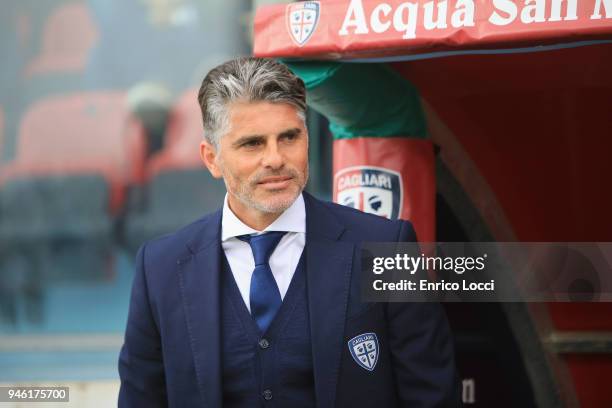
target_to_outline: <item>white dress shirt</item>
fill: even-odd
[[[242,235],[251,234],[259,234],[270,231],[280,231],[287,232],[280,241],[270,257],[269,264],[275,280],[280,291],[281,299],[284,299],[305,245],[306,220],[304,200],[302,194],[298,196],[292,205],[286,210],[271,224],[262,231],[255,230],[246,225],[233,213],[228,204],[228,196],[226,192],[222,214],[221,236],[223,249],[232,271],[235,280],[245,303],[250,313],[250,284],[253,271],[255,266],[254,259],[250,244],[235,237]]]

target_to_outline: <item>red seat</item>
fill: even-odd
[[[197,89],[191,89],[183,93],[183,94],[178,100],[173,109],[165,138],[164,148],[154,156],[152,157],[147,166],[147,179],[151,179],[161,172],[167,170],[175,170],[201,168],[203,165],[200,158],[199,151],[199,147],[200,143],[203,139],[203,129],[201,111],[197,99]]]
[[[125,95],[122,91],[78,94],[43,99],[33,104],[22,119],[18,133],[15,158],[2,173],[2,193],[0,197],[0,212],[4,216],[0,228],[0,241],[6,244],[10,260],[0,267],[10,269],[13,259],[26,259],[30,260],[23,270],[36,281],[45,281],[107,279],[114,274],[114,250],[117,222],[121,217],[128,185],[138,180],[142,172],[145,147],[141,126],[134,121],[125,106]],[[22,273],[18,267],[13,273]]]
[[[125,105],[125,94],[121,92],[95,92],[50,98],[35,103],[24,116],[20,126],[15,159],[4,173],[3,181],[20,177],[39,176],[62,176],[74,174],[99,174],[110,184],[110,209],[113,213],[119,210],[124,202],[126,186],[133,183],[140,183],[143,179],[145,151],[145,143],[141,125],[132,118]]]
[[[98,38],[98,32],[86,4],[80,3],[71,3],[59,7],[49,16],[44,28],[40,54],[35,57],[26,67],[24,73],[26,77],[48,73],[69,72],[82,72],[86,65],[90,49],[94,46]]]

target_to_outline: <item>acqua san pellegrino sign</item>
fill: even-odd
[[[612,39],[612,0],[411,0],[331,0],[326,1],[311,1],[259,7],[255,20],[255,37],[254,54],[262,56],[318,56],[327,58],[377,56],[442,50],[518,46],[556,43],[567,41]]]

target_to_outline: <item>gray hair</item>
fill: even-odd
[[[198,94],[198,101],[202,112],[204,131],[204,138],[217,149],[222,136],[230,131],[228,105],[237,101],[247,102],[264,101],[275,103],[286,103],[295,107],[300,118],[305,121],[306,105],[305,86],[303,81],[289,70],[286,66],[272,59],[249,57],[243,57],[228,61],[212,69],[204,79]]]

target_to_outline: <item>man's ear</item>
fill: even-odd
[[[222,174],[217,164],[217,154],[216,150],[213,145],[208,142],[204,140],[200,145],[200,153],[201,159],[204,164],[208,169],[214,178],[221,178]]]

